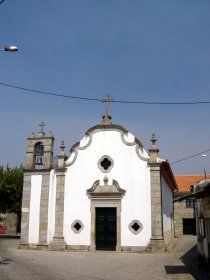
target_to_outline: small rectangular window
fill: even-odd
[[[194,200],[190,198],[186,199],[186,208],[194,208]]]

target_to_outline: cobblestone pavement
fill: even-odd
[[[19,250],[17,247],[19,240],[15,239],[6,239],[0,238],[0,280],[72,280],[88,280],[92,279],[97,280],[125,280],[145,280],[190,280],[194,279],[199,280],[209,280],[210,277],[198,271],[198,267],[196,255],[196,238],[191,236],[176,239],[175,246],[167,253],[144,254],[130,253],[104,252],[100,251],[94,252],[60,252],[29,250]]]

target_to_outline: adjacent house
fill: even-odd
[[[185,196],[190,194],[193,185],[198,183],[200,181],[205,178],[210,178],[210,174],[198,174],[196,175],[179,175],[175,176],[175,179],[177,184],[178,190],[174,192],[174,200],[177,202],[174,202],[174,219],[175,237],[180,237],[184,235],[190,234],[195,235],[196,233],[196,220],[194,208],[194,199],[190,197],[187,198],[183,200],[177,198],[185,197]]]
[[[191,192],[184,196],[175,199],[175,203],[181,203],[189,199],[194,200],[194,213],[196,221],[197,241],[198,258],[200,267],[210,271],[210,179],[204,178],[197,183],[191,186]]]
[[[190,198],[195,200],[195,210],[197,229],[197,239],[198,257],[200,266],[210,271],[210,179],[204,179],[199,182],[199,183],[194,185],[193,188],[193,192]]]

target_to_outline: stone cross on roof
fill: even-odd
[[[104,101],[105,103],[106,101],[106,114],[108,117],[109,113],[109,103],[113,101],[112,98],[111,100],[109,95],[107,95]]]
[[[43,121],[39,124],[40,127],[40,131],[38,133],[38,137],[44,137],[45,134],[44,129],[45,123]]]
[[[105,125],[110,124],[111,124],[111,119],[112,119],[110,115],[109,114],[109,103],[114,101],[113,100],[113,98],[112,100],[108,94],[105,99],[104,98],[103,102],[106,103],[106,111],[105,115],[103,115],[102,125],[103,124],[107,124]]]
[[[43,121],[39,124],[40,128],[40,132],[42,132],[43,134],[44,130],[44,126],[46,125]]]

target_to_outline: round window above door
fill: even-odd
[[[99,159],[99,160],[97,164],[99,169],[104,173],[106,173],[110,172],[110,171],[113,167],[114,166],[114,162],[112,158],[110,156],[106,155],[105,155],[103,156]]]

